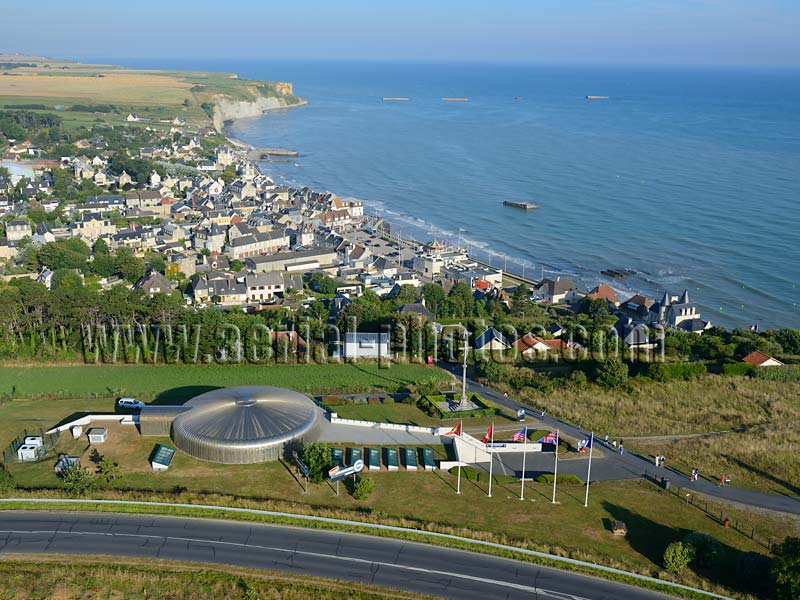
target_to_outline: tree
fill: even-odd
[[[772,574],[775,586],[774,599],[779,600],[794,600],[800,597],[800,538],[794,537],[787,537],[783,542],[774,548],[773,553],[774,560]]]
[[[628,376],[628,365],[619,360],[613,358],[609,358],[599,363],[596,367],[595,376],[596,382],[603,387],[614,388],[624,385]]]
[[[313,483],[320,483],[324,481],[326,475],[332,464],[331,453],[330,449],[326,444],[318,443],[311,443],[303,448],[302,459],[309,469],[309,480]]]
[[[146,272],[145,262],[140,258],[136,256],[132,250],[128,248],[119,248],[116,253],[115,258],[115,269],[125,279],[131,282],[135,282],[142,278]]]
[[[60,473],[60,477],[65,490],[74,494],[83,494],[93,489],[96,485],[96,479],[94,474],[90,471],[77,464],[64,470]]]
[[[691,532],[685,536],[683,543],[692,545],[695,550],[695,555],[694,560],[699,566],[707,568],[712,568],[718,565],[722,558],[723,548],[719,541],[707,534],[699,532]]]
[[[352,494],[354,499],[359,500],[366,499],[374,490],[374,482],[371,478],[362,476],[358,478],[354,485]]]
[[[119,479],[121,475],[120,470],[120,465],[107,457],[103,456],[97,464],[97,474],[108,483],[112,482]]]
[[[236,168],[234,165],[228,165],[224,170],[220,176],[227,185],[236,179],[237,175]]]
[[[691,544],[687,544],[680,541],[677,541],[670,544],[666,549],[663,556],[663,563],[665,568],[669,571],[676,573],[681,571],[694,560],[695,554],[695,548]]]
[[[443,289],[441,285],[434,283],[428,283],[423,285],[422,290],[422,296],[428,309],[435,316],[439,315],[443,307],[446,297]]]
[[[411,304],[416,302],[418,298],[418,293],[417,288],[409,284],[405,284],[400,287],[395,298],[398,305]]]

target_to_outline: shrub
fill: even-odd
[[[753,370],[755,375],[758,379],[783,382],[796,381],[800,381],[800,367],[792,365],[794,366],[772,367],[758,368]]]
[[[752,364],[742,362],[736,363],[729,363],[722,365],[721,372],[723,375],[730,376],[744,376],[751,375],[755,368]]]
[[[499,381],[503,372],[501,365],[493,361],[480,362],[478,366],[478,371],[481,376],[491,381]]]
[[[576,370],[571,373],[569,380],[573,384],[579,386],[585,385],[587,381],[587,377],[584,371],[580,370]]]
[[[699,378],[707,372],[706,366],[702,363],[682,362],[684,363],[650,363],[647,370],[647,376],[656,381],[663,382],[682,379],[687,380]]]
[[[559,474],[557,477],[557,484],[582,485],[583,481],[575,475],[571,474]],[[543,483],[552,484],[554,479],[554,474],[540,474],[533,479],[538,483]]]
[[[670,544],[666,549],[663,556],[663,564],[665,569],[672,572],[677,573],[681,571],[690,563],[694,560],[696,551],[693,545],[679,541]]]
[[[684,538],[683,543],[692,545],[695,550],[695,563],[702,567],[713,568],[718,564],[722,557],[722,546],[719,541],[709,535],[698,532],[691,532]]]
[[[382,403],[385,404],[394,404],[395,402],[394,398],[387,396],[382,399]]]
[[[619,360],[609,358],[598,364],[595,369],[595,379],[598,384],[607,388],[615,388],[624,385],[628,377],[628,365]]]
[[[358,500],[366,499],[374,490],[374,480],[368,477],[359,477],[354,486],[352,494],[355,499]]]
[[[309,469],[309,480],[313,483],[321,483],[332,464],[332,459],[330,450],[327,445],[319,443],[311,443],[303,448],[302,459]]]
[[[65,489],[69,492],[75,494],[83,494],[95,488],[97,483],[95,475],[90,471],[81,467],[80,465],[76,465],[62,471],[59,476]]]
[[[7,469],[3,463],[0,463],[0,491],[5,491],[14,489],[16,486],[15,480],[11,474]]]

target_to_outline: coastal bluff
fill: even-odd
[[[226,121],[232,121],[237,119],[258,116],[267,111],[306,104],[305,101],[290,102],[289,99],[294,98],[292,84],[285,82],[276,82],[271,85],[279,95],[273,96],[266,96],[262,95],[252,100],[237,100],[219,94],[215,99],[213,118],[213,124],[216,130],[222,132]]]

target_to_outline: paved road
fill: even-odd
[[[712,497],[754,507],[800,515],[800,499],[783,495],[762,493],[729,486],[721,487],[715,483],[703,480],[690,482],[687,475],[669,467],[656,468],[651,459],[626,451],[622,456],[601,442],[597,446],[604,447],[605,455],[602,460],[593,460],[591,481],[614,480],[647,477],[669,477],[671,484],[694,490]],[[524,408],[530,412],[531,407],[516,401],[468,379],[468,391],[480,394],[492,401],[515,411],[520,408]],[[542,418],[537,414],[536,419],[542,422],[544,428],[558,429],[562,432],[577,439],[588,438],[588,433],[574,426],[546,415]],[[461,374],[461,366],[443,364],[439,364],[460,378]],[[561,471],[566,461],[559,461],[559,472],[572,472],[572,470]],[[582,478],[585,480],[585,470]],[[580,476],[579,471],[574,473]]]
[[[125,556],[224,564],[289,572],[298,575],[343,579],[460,600],[496,598],[515,599],[601,600],[651,600],[667,596],[625,585],[500,558],[382,538],[318,530],[215,520],[129,515],[70,514],[10,511],[0,513],[0,553],[47,553]]]

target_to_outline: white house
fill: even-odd
[[[389,343],[389,333],[346,333],[344,343],[344,357],[349,360],[390,358]]]

